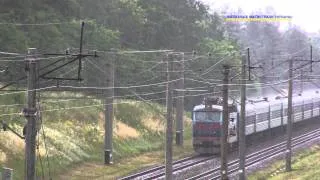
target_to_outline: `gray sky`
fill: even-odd
[[[247,15],[254,11],[259,10],[263,10],[267,7],[272,7],[276,11],[277,15],[282,15],[293,16],[292,23],[299,26],[304,30],[308,32],[318,32],[320,29],[320,10],[318,1],[314,0],[302,0],[304,1],[298,0],[299,1],[291,0],[201,0],[209,5],[213,9],[219,10],[223,10],[228,7],[227,13],[237,12],[238,8],[241,8]],[[281,22],[282,27],[286,27],[287,22]]]

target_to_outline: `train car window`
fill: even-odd
[[[296,105],[298,106],[294,106],[293,109],[293,113],[298,113],[302,111],[302,105]]]
[[[288,112],[288,109],[286,107],[284,110],[284,116],[287,116]]]
[[[257,114],[257,124],[259,122],[268,121],[269,113],[270,112],[267,112],[263,113]]]
[[[199,121],[216,122],[221,122],[221,118],[222,114],[221,112],[217,112],[195,111],[194,113],[195,117],[195,121]]]
[[[305,104],[304,107],[304,111],[311,110],[312,108],[312,103],[308,103],[310,104]]]
[[[252,116],[247,116],[246,119],[246,125],[254,124],[256,117],[256,115],[250,115]]]
[[[280,110],[276,110],[271,112],[271,119],[273,119],[281,117],[281,108]]]

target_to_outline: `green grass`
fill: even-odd
[[[113,178],[152,164],[162,162],[164,156],[163,152],[164,146],[164,133],[163,129],[165,120],[164,116],[158,113],[164,112],[165,108],[157,104],[148,105],[144,103],[130,100],[117,100],[115,107],[115,114],[114,132],[118,130],[120,134],[114,136],[113,140],[114,150],[113,157],[115,162],[114,166],[103,166],[103,152],[104,128],[103,105],[99,105],[100,101],[94,100],[79,100],[60,102],[42,102],[42,109],[44,112],[42,114],[46,140],[47,150],[44,145],[44,136],[41,130],[39,134],[39,151],[41,155],[41,161],[37,156],[37,175],[41,176],[42,169],[40,162],[43,164],[45,176],[48,177],[48,168],[46,156],[46,150],[48,151],[48,156],[51,174],[55,179],[79,179],[82,175],[83,179],[87,179],[86,171],[81,171],[81,168],[85,167],[91,171],[90,179],[100,178],[96,175],[107,173]],[[19,139],[10,132],[6,132],[0,131],[0,167],[5,166],[14,169],[14,179],[18,180],[23,179],[24,171],[24,141]],[[186,144],[187,151],[183,148],[175,148],[176,158],[178,158],[192,152],[191,139],[191,129],[186,122]],[[18,132],[22,132],[22,128],[25,121],[23,117],[16,116],[9,118],[10,126],[14,127]],[[19,112],[19,108],[12,108],[0,109],[1,114]],[[64,94],[49,94],[47,95],[63,98],[63,96],[70,96],[69,92]],[[65,108],[97,105],[92,107],[63,110]],[[124,131],[131,131],[126,135],[121,135]],[[138,134],[135,136],[129,136],[132,134]],[[133,162],[127,162],[129,158]],[[87,167],[88,163],[90,163],[90,167]],[[71,94],[79,96],[79,94]],[[15,104],[11,102],[7,104]],[[120,122],[123,124],[116,124]]]
[[[262,180],[266,179],[277,180],[285,180],[289,179],[300,180],[319,180],[320,178],[320,145],[315,145],[317,146],[314,146],[310,149],[300,152],[293,158],[292,171],[290,172],[285,172],[284,166],[285,167],[284,161],[279,161],[274,163],[268,167],[264,170],[259,171],[252,174],[249,177],[250,180]]]

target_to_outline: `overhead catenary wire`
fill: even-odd
[[[72,57],[69,55],[63,55],[65,56],[61,56],[47,57],[42,57],[42,58],[40,57],[35,59],[34,61],[38,61],[47,60],[61,58]],[[12,59],[15,58],[17,57],[8,58],[4,58],[0,57],[0,62],[25,62],[25,59]],[[27,56],[21,56],[21,58],[25,58]]]
[[[24,77],[20,77],[20,78],[15,80],[15,81],[7,83],[7,84],[2,86],[0,89],[3,89],[14,84],[15,84],[20,81],[27,78],[27,76],[22,76]],[[44,66],[46,67],[42,67],[41,69],[38,70],[42,70],[46,68],[48,66]],[[55,64],[57,62],[61,61],[61,59],[59,60],[54,62],[53,64]],[[37,60],[35,59],[34,59],[35,61]],[[58,57],[53,57],[56,58]],[[65,57],[64,55],[63,57]],[[24,59],[23,61],[25,61]]]
[[[152,67],[147,69],[143,71],[138,73],[137,75],[143,74],[143,73],[148,71],[152,73],[153,77],[150,79],[142,81],[145,82],[143,83],[149,82],[159,77],[160,76],[156,76],[151,70],[155,68],[161,64],[163,63],[157,63],[156,65],[152,66]],[[104,70],[99,66],[93,62],[92,63],[91,59],[89,59],[88,62],[93,65],[93,66],[104,74],[107,75],[107,72]],[[138,82],[134,83],[137,84],[137,83]]]
[[[204,78],[197,73],[195,72],[191,69],[186,66],[184,67],[187,68],[188,68],[192,74],[199,78],[208,83],[211,83],[208,81],[206,81],[208,80]]]
[[[165,91],[150,92],[142,93],[138,93],[134,95],[130,94],[123,95],[119,96],[112,96],[115,98],[120,98],[133,97],[138,95],[139,96],[143,96],[154,95],[164,93],[167,91],[163,90]],[[42,103],[58,103],[74,101],[82,101],[87,99],[88,98],[84,97],[81,99],[77,98],[71,99],[66,99],[51,101],[42,101]],[[186,88],[182,90],[187,91],[191,91],[189,92],[195,91],[193,92],[200,91],[205,91],[203,90],[198,90],[201,88],[208,88],[206,87],[195,87],[193,88]],[[7,105],[0,105],[0,109],[2,107],[10,107],[19,106],[23,106],[26,104],[11,104]],[[175,89],[174,90],[178,91],[181,89]]]
[[[257,77],[259,78],[263,78],[261,77],[266,76],[266,74],[273,70],[273,71],[277,68],[282,66],[279,66],[285,63],[289,61],[288,60],[284,60],[286,61],[283,61],[277,65],[277,66],[273,68],[273,67],[267,70],[265,70],[265,73],[259,76]],[[309,62],[306,63],[301,65],[297,67],[292,69],[293,71],[303,68],[311,63]],[[282,70],[280,74],[281,75],[286,73],[291,69],[287,68],[286,70]],[[277,77],[280,78],[280,76]]]
[[[97,107],[106,105],[110,105],[111,104],[106,104],[102,103],[100,104],[91,105],[83,106],[77,106],[66,108],[60,108],[52,109],[42,110],[39,112],[47,112],[58,111],[65,110],[80,109],[84,108]],[[1,114],[0,117],[11,116],[20,116],[23,114],[20,112],[16,112],[18,113]],[[189,95],[185,95],[185,97],[189,97],[202,96],[210,94],[213,94],[211,93],[201,93],[203,94]],[[149,99],[142,101],[139,102],[141,103],[145,103],[146,101],[150,101],[163,100],[166,98],[157,98],[153,99]],[[113,105],[122,104],[130,104],[131,102],[127,101],[129,102],[118,102],[112,103]],[[181,96],[175,96],[174,99],[181,98]],[[216,92],[214,93],[218,93],[220,92]]]
[[[156,50],[140,51],[119,51],[113,52],[115,51],[110,51],[96,50],[97,52],[109,54],[132,54],[147,53],[162,53],[173,52],[173,50]]]
[[[47,87],[39,88],[35,89],[27,90],[20,91],[8,93],[1,93],[0,96],[9,95],[17,94],[26,93],[32,91],[38,91],[45,90],[49,89],[56,88],[56,86],[49,86]]]
[[[244,84],[247,86],[268,86],[280,84],[288,82],[291,79],[288,79],[286,80],[273,83],[256,83]],[[206,84],[219,86],[223,86],[225,84],[217,83],[207,82],[205,81],[197,80],[190,78],[185,78],[185,80],[189,80],[191,81],[198,82]],[[232,83],[226,85],[231,86],[239,86],[243,84],[238,83],[240,84],[230,84]],[[292,78],[294,79],[300,76],[301,75],[298,75],[294,77]]]
[[[80,89],[84,89],[105,90],[114,88],[115,89],[129,89],[138,88],[154,86],[160,86],[160,85],[164,86],[168,83],[173,82],[175,82],[183,78],[179,78],[177,79],[173,79],[175,80],[161,82],[157,83],[147,84],[138,85],[128,86],[109,87],[97,87],[91,86],[93,87],[76,86],[58,86],[61,88]]]
[[[0,55],[12,55],[10,57],[14,56],[13,55],[19,56],[22,55],[18,53],[8,52],[0,51]]]
[[[306,50],[310,47],[308,45],[307,47],[301,48],[302,49],[295,51],[297,52],[283,54],[281,55],[282,54],[274,56],[273,58],[284,57],[286,57],[293,58],[291,57],[302,52],[305,50]],[[256,58],[252,57],[253,60],[263,60],[266,58]]]
[[[113,88],[118,89],[129,89],[136,88],[147,87],[154,86],[165,85],[168,81],[166,81],[164,82],[155,83],[151,84],[147,84],[131,86],[127,86],[111,87],[90,87],[72,86],[59,86],[59,88],[63,88],[78,89],[87,89],[104,90]],[[45,87],[36,89],[21,91],[14,92],[8,93],[1,93],[0,96],[16,94],[25,93],[31,91],[35,91],[48,90],[58,88],[57,86],[47,86],[49,87]],[[169,81],[170,82],[175,82],[181,79],[182,78],[177,78],[179,79],[175,79],[171,81]]]
[[[91,105],[83,106],[76,106],[68,108],[65,108],[49,109],[38,111],[41,112],[48,112],[64,110],[80,109],[85,108],[93,107],[97,107],[105,105],[109,105],[107,104],[100,103],[100,104]],[[20,112],[16,112],[18,113],[1,114],[0,117],[11,116],[20,116],[24,115]],[[211,93],[200,93],[202,94],[188,95],[183,96],[186,97],[191,97],[202,96],[210,94],[213,94]],[[164,100],[166,98],[156,98],[154,99],[144,99],[141,103],[152,101],[160,100]],[[127,104],[131,102],[120,102],[122,101],[113,103],[114,105],[119,104]],[[183,97],[181,96],[176,96],[172,98],[175,99]],[[214,92],[214,94],[217,94],[221,92],[219,92]]]
[[[208,58],[211,56],[205,55],[193,55],[195,56],[185,58],[184,60],[175,61],[171,61],[174,63],[178,63],[192,61],[198,60],[202,58]],[[146,51],[134,51],[136,53],[121,53],[127,51],[122,51],[120,50],[115,52],[109,51],[102,51],[96,50],[96,52],[108,53],[113,54],[115,53],[119,55],[133,54],[138,53],[140,52],[145,53]],[[160,63],[165,63],[167,62],[163,61],[163,58],[160,59],[156,61],[154,60],[149,60],[131,59],[127,60],[130,61],[134,61],[148,63],[157,63],[162,62]],[[183,52],[175,51],[170,51],[168,50],[164,51],[158,50],[160,51],[147,51],[147,52],[155,53],[156,52],[162,52],[163,54],[174,53],[181,53]],[[223,54],[226,55],[227,55],[227,53]]]
[[[215,79],[210,79],[210,81],[213,81]],[[207,69],[205,73],[208,73]],[[158,65],[162,63],[157,62],[160,63]],[[150,52],[152,52],[151,50]],[[64,56],[63,55],[63,57],[64,57]],[[24,60],[23,59],[23,61],[24,61]]]
[[[208,73],[216,66],[227,59],[227,57],[225,57],[221,59],[217,62],[211,66],[206,70],[205,71],[204,73],[200,74],[200,76],[202,76]]]
[[[281,67],[281,65],[288,62],[289,61],[286,57],[286,59],[281,61],[278,60],[279,64],[274,67],[272,67],[266,70],[263,70],[268,73],[269,73],[269,71],[273,70],[273,72],[276,68]],[[297,54],[301,52],[302,52],[307,49],[307,47],[296,51],[297,52],[290,53],[290,54],[288,53],[285,55],[282,56],[284,57],[288,56],[289,58],[293,58],[293,55]],[[253,58],[251,55],[251,59],[256,60],[264,60],[267,58],[259,58],[261,59]],[[288,72],[290,70],[288,69],[284,72]],[[262,62],[256,62],[256,64],[260,63]],[[272,58],[275,59],[275,57],[278,57],[276,56]],[[310,63],[309,61],[307,64]]]
[[[54,22],[38,23],[26,23],[10,22],[0,22],[0,25],[6,25],[21,26],[46,26],[57,25],[70,24],[74,24],[77,22],[73,21],[71,22]]]
[[[19,93],[20,92],[16,92],[14,93],[10,93],[0,94],[1,95],[6,95]],[[87,88],[85,87],[73,87],[76,88]],[[256,83],[257,84],[247,84],[250,85],[260,85]],[[121,88],[131,88],[129,87],[118,87]],[[223,84],[214,83],[217,85],[221,85]],[[238,84],[230,84],[233,85],[240,85]],[[139,86],[134,86],[135,88]],[[89,88],[93,88],[91,87],[86,87]],[[51,87],[53,88],[56,86]],[[262,85],[264,84],[262,83],[261,83]],[[271,84],[269,85],[274,85],[272,84]],[[43,88],[39,89],[40,90]],[[200,80],[199,82],[201,82]],[[208,83],[207,81],[206,83]],[[210,84],[212,84],[211,82]],[[45,89],[47,89],[46,87]],[[25,92],[24,90],[23,92]]]
[[[40,112],[48,112],[64,110],[79,109],[83,108],[96,107],[105,105],[109,105],[108,104],[104,104],[103,103],[99,104],[83,106],[76,106],[68,108],[61,108],[53,109],[43,110]],[[192,95],[185,95],[185,97],[194,97],[207,95],[211,94],[218,94],[223,92],[219,91],[218,92],[208,93],[204,93]],[[22,113],[11,113],[9,114],[1,114],[0,117],[9,116],[18,115],[22,115]],[[157,98],[153,99],[147,99],[144,101],[150,101],[163,100],[166,98]],[[127,102],[117,102],[113,103],[114,105],[121,104],[126,104],[130,103],[129,101]],[[183,96],[174,96],[174,99],[180,98]],[[237,92],[240,90],[230,90],[230,92]],[[260,87],[263,88],[268,88],[266,87]],[[255,89],[253,88],[248,88],[251,89]],[[143,103],[143,101],[139,102],[142,103]]]
[[[148,104],[150,107],[155,109],[156,110],[157,110],[152,104],[148,103],[145,99],[141,97],[142,96],[138,94],[134,91],[130,89],[129,90],[133,95],[137,97],[141,100]],[[94,65],[97,69],[106,74],[108,73],[106,71],[102,69],[94,63],[90,61],[89,62]],[[159,114],[165,117],[162,113],[163,112],[158,112]],[[165,90],[164,92],[166,92]]]
[[[51,109],[40,111],[43,112],[49,112],[63,110],[80,109],[84,108],[95,107],[107,105],[110,105],[108,104],[101,103],[101,104],[92,105],[82,106],[78,106],[67,108],[63,108]],[[213,93],[201,93],[203,94],[189,95],[185,95],[185,97],[190,97],[201,96],[211,94]],[[163,100],[166,98],[157,98],[153,99],[146,99],[145,101],[150,101]],[[115,105],[118,104],[127,104],[129,103],[130,105],[130,102],[120,102],[116,103],[111,103]],[[175,99],[183,97],[181,96],[174,96],[173,98]],[[144,101],[141,101],[138,103],[144,103]],[[220,92],[216,92],[214,93],[218,93]]]
[[[309,64],[307,63],[299,67],[294,69],[295,70],[301,68],[302,68],[307,65]],[[287,73],[289,70],[290,69],[286,69],[286,70],[281,72],[280,75]],[[204,82],[201,83],[205,83],[214,84],[212,82],[208,82],[207,80]],[[265,73],[258,78],[260,78],[265,75],[267,74]],[[215,85],[219,85],[219,86],[222,84],[214,83]],[[283,64],[283,62],[287,62],[288,60],[284,61],[280,64]],[[232,85],[236,85],[234,84],[229,84]],[[201,82],[199,80],[196,81]],[[216,80],[215,78],[214,80]],[[219,81],[218,79],[217,81]],[[279,77],[280,79],[280,76]]]

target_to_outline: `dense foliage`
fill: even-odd
[[[186,52],[185,57],[186,77],[205,82],[185,81],[188,88],[203,87],[210,87],[207,82],[217,82],[221,77],[221,65],[210,69],[212,65],[224,58],[229,64],[238,65],[245,48],[250,47],[252,63],[265,67],[253,73],[254,79],[261,82],[271,82],[267,77],[282,72],[286,67],[279,65],[281,60],[288,59],[287,53],[306,58],[310,58],[308,46],[312,43],[319,45],[317,38],[313,38],[312,42],[308,40],[308,36],[296,26],[285,32],[279,31],[279,23],[258,22],[228,23],[224,22],[223,16],[216,11],[209,11],[208,7],[199,0],[93,0],[82,0],[47,1],[33,0],[21,1],[13,0],[1,0],[0,5],[0,50],[3,51],[24,53],[28,47],[36,47],[39,52],[55,52],[64,53],[66,48],[70,48],[72,52],[77,52],[79,48],[80,34],[80,25],[82,21],[86,22],[83,45],[86,53],[92,50],[108,51],[112,48],[123,50],[146,50],[169,49],[177,51]],[[163,54],[152,53],[148,54],[120,55],[116,60],[116,86],[124,86],[165,81],[165,63],[156,66],[156,62],[161,62],[164,58]],[[112,58],[111,54],[100,52],[99,57],[84,63],[83,77],[85,81],[79,84],[85,86],[105,86],[105,69],[106,61]],[[19,77],[24,75],[24,64],[20,62],[2,62],[1,67],[9,66],[9,70],[5,76],[1,77],[2,83],[16,80]],[[69,73],[72,68],[77,68],[75,63],[51,74],[53,76],[66,77],[73,77],[77,75],[76,70]],[[139,93],[147,93],[164,90],[164,87],[152,87],[134,90]],[[121,96],[133,93],[125,90],[118,90],[115,94]],[[50,81],[42,82],[42,86],[54,85],[58,82]],[[77,82],[59,82],[60,84],[79,85]],[[157,98],[165,97],[163,93],[148,97]],[[52,60],[41,61],[42,66],[52,62]],[[314,57],[316,58],[317,50],[314,46]],[[232,76],[236,76],[238,72],[234,70]],[[267,9],[269,13],[274,13],[271,9]],[[191,51],[197,51],[195,56]],[[271,68],[275,72],[270,72]]]
[[[223,19],[217,13],[209,14],[207,6],[200,1],[194,0],[122,0],[118,1],[104,0],[94,0],[90,1],[82,0],[48,1],[30,0],[28,1],[1,1],[0,14],[1,21],[0,28],[0,39],[1,51],[25,53],[27,48],[34,47],[40,52],[57,52],[62,53],[68,48],[77,53],[79,46],[81,21],[85,21],[84,45],[85,51],[92,50],[108,51],[112,48],[126,50],[172,49],[176,51],[191,52],[195,50],[200,54],[207,54],[210,50],[212,55],[209,59],[205,57],[200,60],[185,65],[197,74],[226,55],[230,56],[231,63],[238,61],[238,46],[235,41],[226,37]],[[165,73],[165,64],[160,64],[157,68],[147,71],[147,69],[153,67],[156,61],[161,62],[164,58],[163,54],[152,53],[150,54],[120,55],[116,61],[116,86],[124,86],[147,83],[152,83],[166,80]],[[83,75],[85,81],[80,85],[92,86],[105,86],[105,70],[106,60],[112,58],[109,54],[99,53],[100,58],[93,59],[94,64],[85,61]],[[3,62],[1,66],[8,66],[9,70],[7,76],[1,78],[3,83],[13,81],[24,74],[24,64],[20,62]],[[163,90],[163,87],[152,87],[147,88],[134,90],[145,93]],[[50,75],[60,77],[71,69],[72,65],[55,72]],[[117,90],[116,95],[125,95],[133,93],[123,90]],[[46,81],[40,84],[44,86],[55,85],[54,81]],[[194,87],[202,84],[191,82],[186,82],[188,86]],[[54,61],[53,60],[41,61],[41,67]],[[79,85],[79,83],[71,82],[58,82],[62,84]],[[219,73],[210,74],[210,78],[219,78]],[[65,76],[76,77],[76,70]],[[149,97],[162,98],[164,93]],[[186,61],[194,57],[192,56],[185,56]],[[186,74],[196,79],[194,74]],[[22,86],[26,81],[21,81]]]

